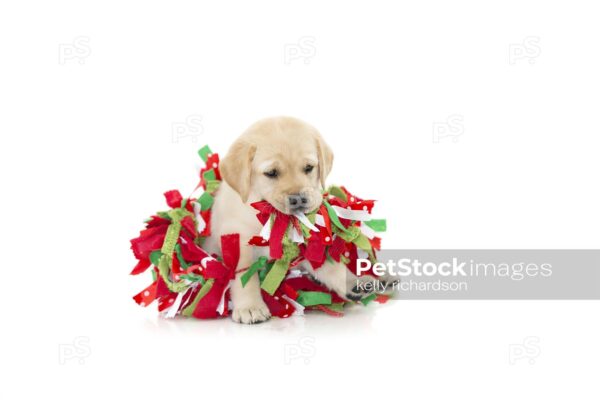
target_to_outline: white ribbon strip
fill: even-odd
[[[271,222],[269,218],[261,230],[260,234],[259,234],[263,239],[267,241],[270,239],[271,231]]]
[[[373,229],[365,224],[361,224],[360,229],[361,232],[370,239],[372,239],[375,237],[376,233]]]
[[[207,268],[207,263],[210,261],[215,261],[215,259],[211,256],[209,254],[209,256],[202,258],[200,262],[201,268],[202,266],[201,270]]]
[[[321,226],[325,227],[326,226],[325,224],[324,217],[320,214],[316,214],[315,217],[315,224]]]
[[[292,315],[297,316],[303,316],[305,307],[293,300],[288,296],[286,295],[282,295],[282,299],[283,298],[292,304],[292,305],[295,309],[295,310]]]
[[[297,268],[293,268],[295,269],[290,269],[286,277],[286,279],[289,279],[301,277],[303,274],[301,270]]]
[[[361,249],[357,249],[357,257],[363,259],[369,259],[369,255],[365,251]]]
[[[298,243],[304,243],[304,239],[303,235],[299,233],[297,229],[293,226],[290,227],[291,233],[291,238],[293,242]]]
[[[202,185],[198,185],[198,187],[187,197],[190,198],[198,198],[204,191],[204,189],[200,186]],[[198,167],[198,176],[200,171],[202,167]]]
[[[340,218],[351,220],[362,221],[368,221],[372,219],[370,215],[367,210],[356,210],[348,209],[333,205],[332,207]]]
[[[311,230],[319,233],[319,229],[311,223],[304,213],[301,212],[297,212],[293,214],[300,222],[306,226]]]
[[[196,202],[194,202],[193,206],[194,210],[194,214],[197,222],[198,224],[198,233],[200,233],[205,229],[206,225],[205,221],[204,220],[200,214],[201,208],[200,204]]]
[[[225,288],[223,292],[218,306],[216,310],[220,315],[223,315],[224,311],[225,303],[225,295],[228,289],[230,288],[232,280],[230,280]]]
[[[195,282],[190,285],[190,286],[186,291],[182,292],[181,291],[182,297],[183,300],[183,295],[184,295],[198,286],[199,282]],[[180,308],[182,310],[190,304],[193,299],[194,296],[188,296],[188,298],[186,302],[182,304]]]
[[[174,302],[170,308],[166,310],[165,314],[164,312],[164,317],[169,319],[175,317],[178,311],[182,301],[184,293],[180,292],[177,296]]]

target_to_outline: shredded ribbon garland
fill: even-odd
[[[202,188],[204,193],[197,197],[183,198],[179,191],[173,190],[164,194],[169,210],[157,213],[148,219],[139,236],[131,240],[131,250],[138,261],[130,274],[137,275],[151,269],[152,283],[132,298],[144,308],[157,300],[159,312],[170,319],[177,315],[205,319],[227,316],[230,310],[230,286],[238,270],[243,287],[253,276],[258,275],[262,296],[272,315],[284,318],[294,315],[303,315],[305,310],[319,310],[333,316],[341,316],[345,305],[350,302],[311,279],[295,266],[306,259],[315,270],[321,267],[328,259],[342,263],[354,274],[359,253],[376,262],[376,252],[380,250],[381,240],[375,233],[386,231],[386,220],[370,218],[375,201],[360,199],[341,186],[331,186],[323,194],[323,201],[320,208],[309,214],[283,214],[265,201],[253,203],[258,219],[263,226],[260,235],[250,238],[248,245],[268,248],[268,256],[260,257],[251,265],[239,270],[240,237],[237,233],[220,237],[222,256],[210,255],[202,247],[203,242],[210,233],[211,208],[221,181],[218,154],[212,152],[207,145],[197,152],[206,165],[200,172],[200,181],[195,191]],[[386,296],[373,294],[361,300],[364,306],[374,300],[382,303],[388,300]]]

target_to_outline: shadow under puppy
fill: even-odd
[[[262,227],[256,217],[256,210],[249,205],[255,201],[265,200],[278,210],[287,214],[311,212],[320,206],[326,178],[332,168],[333,152],[316,129],[303,121],[290,117],[275,117],[261,120],[252,125],[233,143],[224,159],[219,163],[223,181],[216,195],[211,215],[211,235],[203,246],[211,253],[221,254],[219,238],[223,235],[239,233],[241,246],[239,262],[236,271],[245,269],[262,255],[267,255],[268,249],[262,254],[246,244],[251,237],[259,235]],[[256,323],[270,319],[269,309],[262,299],[259,279],[256,273],[243,288],[238,273],[231,287],[231,298],[233,305],[232,317],[234,321],[244,323]],[[356,277],[341,263],[326,261],[320,269],[313,270],[309,262],[303,261],[300,265],[316,279],[342,297],[356,301],[366,294],[348,291],[358,280],[374,280],[371,276]]]

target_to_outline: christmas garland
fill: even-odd
[[[281,213],[264,200],[251,205],[257,210],[257,218],[263,226],[259,236],[252,237],[247,244],[267,248],[269,257],[261,257],[248,267],[237,271],[244,286],[253,275],[258,275],[261,284],[262,296],[272,315],[284,318],[294,314],[301,315],[305,309],[322,311],[338,317],[343,314],[344,305],[350,302],[309,277],[306,273],[295,267],[306,259],[314,269],[320,268],[326,260],[341,262],[352,272],[356,274],[356,263],[360,253],[374,261],[382,243],[375,233],[385,231],[386,221],[370,218],[375,201],[360,199],[342,187],[331,186],[323,194],[323,202],[320,208],[309,214],[300,213],[292,215]],[[146,307],[154,301],[158,301],[158,309],[167,319],[179,315],[204,319],[229,315],[229,284],[235,278],[240,251],[240,238],[237,233],[220,237],[222,253],[221,257],[208,254],[202,247],[204,239],[210,235],[211,208],[221,180],[218,155],[205,146],[198,152],[206,166],[200,170],[200,182],[195,189],[203,188],[203,193],[198,197],[185,198],[175,189],[164,194],[169,210],[156,213],[146,223],[139,236],[131,240],[131,249],[138,262],[130,274],[135,275],[151,270],[153,283],[132,298],[140,305]],[[372,294],[360,301],[365,305],[372,301],[386,302],[387,296]]]

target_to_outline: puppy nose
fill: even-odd
[[[293,210],[295,209],[299,209],[305,207],[308,203],[308,199],[305,195],[301,194],[290,194],[292,195],[288,195],[287,199],[289,207]]]

